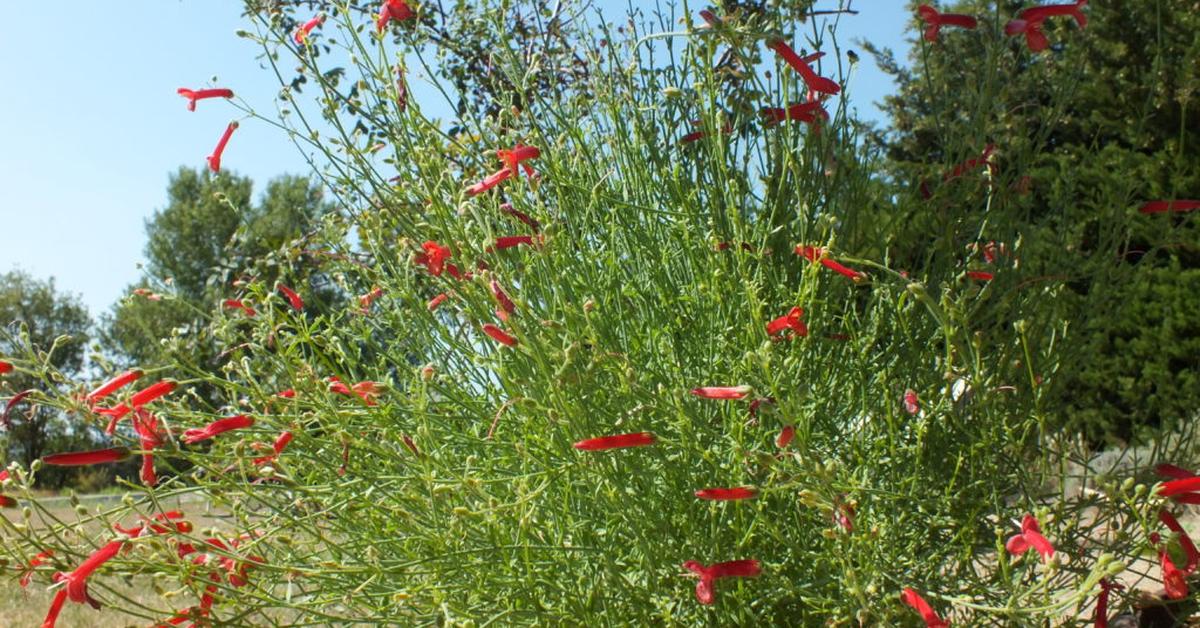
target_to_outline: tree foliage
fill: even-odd
[[[874,136],[890,156],[889,176],[898,188],[902,217],[890,223],[900,256],[924,264],[924,251],[952,249],[931,243],[955,220],[953,208],[967,193],[958,182],[942,181],[945,165],[967,159],[994,143],[998,193],[1016,198],[1023,215],[1018,228],[991,236],[1009,243],[1059,242],[1069,254],[1058,268],[1045,267],[1046,274],[1066,278],[1070,291],[1060,296],[1082,330],[1059,348],[1071,357],[1055,388],[1068,424],[1092,435],[1131,438],[1140,426],[1158,427],[1192,419],[1200,405],[1200,388],[1186,385],[1200,369],[1200,354],[1178,355],[1173,349],[1195,345],[1196,328],[1174,322],[1172,315],[1194,290],[1192,270],[1200,268],[1200,226],[1194,216],[1137,216],[1137,209],[1145,200],[1200,197],[1200,126],[1186,123],[1195,113],[1194,93],[1200,82],[1199,5],[1193,0],[1136,1],[1090,3],[1086,30],[1081,32],[1069,17],[1046,22],[1052,50],[1040,55],[1019,54],[1026,44],[1021,36],[996,40],[946,28],[935,43],[916,39],[911,68],[900,67],[887,51],[875,50],[877,58],[899,83],[898,93],[884,100],[891,128]],[[942,10],[981,15],[980,30],[999,33],[1024,2],[976,0],[943,4]],[[1088,263],[1102,257],[1123,260],[1117,268]],[[971,95],[965,103],[950,94]]]
[[[91,444],[98,441],[95,433],[54,407],[41,404],[38,400],[56,393],[67,394],[75,386],[69,382],[84,375],[85,354],[91,331],[92,322],[87,310],[77,296],[58,292],[53,279],[42,281],[19,270],[0,275],[0,355],[34,358],[29,352],[37,352],[36,360],[50,365],[54,371],[15,372],[0,378],[0,394],[9,397],[23,390],[41,391],[15,407],[10,417],[13,426],[0,439],[5,447],[5,460],[17,460],[26,466],[47,453]],[[74,470],[48,470],[38,478],[43,486],[57,487],[75,474]]]

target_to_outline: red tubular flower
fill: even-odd
[[[856,509],[854,504],[843,502],[840,497],[836,501],[831,516],[832,521],[846,532],[849,533],[853,532],[853,520],[856,514]]]
[[[132,295],[143,297],[150,301],[161,301],[162,297],[163,296],[145,288],[137,288],[132,291]]]
[[[688,144],[699,140],[708,135],[706,131],[702,130],[698,130],[683,136],[680,140],[679,144]],[[733,131],[732,124],[727,120],[718,131],[722,135],[730,135]],[[694,127],[702,127],[704,123],[703,120],[695,119],[688,122]]]
[[[749,559],[744,559],[713,564],[709,566],[705,566],[695,561],[686,561],[682,567],[692,572],[700,578],[695,590],[696,598],[701,604],[710,605],[715,602],[715,581],[721,578],[730,577],[755,577],[761,574],[761,566],[757,560]]]
[[[382,296],[383,292],[382,288],[376,287],[371,291],[363,295],[359,295],[359,301],[360,307],[364,313],[368,311],[375,300]]]
[[[130,399],[130,406],[135,409],[139,408],[157,399],[170,393],[175,390],[178,384],[174,381],[170,380],[162,380],[134,394]]]
[[[795,429],[794,425],[786,425],[780,432],[776,439],[776,446],[780,449],[784,449],[791,443],[795,436]]]
[[[142,376],[143,372],[138,369],[132,369],[120,374],[103,383],[86,395],[85,402],[90,405],[135,381]]]
[[[212,154],[207,157],[207,162],[211,171],[215,173],[220,172],[221,158],[223,153],[230,138],[239,125],[238,121],[233,121],[228,124]]]
[[[300,295],[289,287],[281,283],[277,285],[277,289],[288,301],[293,310],[298,311],[302,311],[304,307],[304,302]]]
[[[495,279],[491,279],[490,286],[493,296],[504,313],[510,315],[515,313],[515,305]]]
[[[969,29],[975,29],[978,23],[976,18],[969,15],[948,13],[944,14],[940,13],[934,8],[928,5],[920,5],[917,10],[919,17],[927,25],[923,38],[931,42],[936,41],[942,26],[954,26]]]
[[[1176,479],[1183,479],[1196,477],[1196,474],[1192,472],[1172,464],[1163,463],[1156,466],[1154,471],[1159,475]]]
[[[1145,214],[1166,213],[1170,212],[1181,213],[1200,209],[1200,200],[1159,200],[1145,203],[1140,207],[1139,212]]]
[[[272,454],[254,459],[254,465],[260,465],[272,461],[278,457],[291,441],[293,438],[293,433],[290,431],[283,431],[276,439],[272,446]]]
[[[540,223],[528,215],[518,210],[514,209],[511,203],[505,202],[499,206],[500,212],[513,216],[531,228],[536,233],[540,231]]]
[[[482,330],[489,336],[498,342],[506,346],[513,347],[518,344],[518,340],[500,328],[493,324],[482,324]]]
[[[67,592],[65,588],[59,590],[55,595],[46,617],[41,628],[55,628],[58,617],[67,598]]]
[[[513,175],[514,171],[506,167],[488,176],[483,180],[469,187],[467,190],[468,196],[475,196],[487,191],[495,187]]]
[[[234,96],[232,90],[223,88],[206,89],[194,90],[186,88],[178,88],[177,93],[185,98],[189,101],[187,107],[189,111],[195,111],[197,101],[205,99],[218,97],[231,98]]]
[[[792,307],[786,315],[774,319],[767,324],[766,329],[768,335],[774,335],[784,331],[791,330],[795,336],[808,336],[808,330],[806,325],[801,319],[804,313],[803,309],[799,307]]]
[[[967,271],[966,276],[971,279],[981,281],[990,281],[994,279],[994,274],[986,271]]]
[[[513,236],[502,236],[497,238],[494,246],[488,247],[487,252],[494,252],[498,250],[504,250],[516,247],[522,244],[530,246],[535,246],[534,236],[528,235],[515,235]]]
[[[160,524],[164,522],[169,523],[175,520],[183,520],[184,514],[180,511],[175,510],[156,514],[151,518],[142,517],[142,523],[132,528],[126,528],[116,523],[112,527],[119,532],[135,538],[140,536],[148,530],[157,534],[165,534],[173,532],[190,533],[193,528],[192,523],[185,521],[174,523],[169,527]]]
[[[452,255],[450,248],[441,246],[434,241],[427,241],[422,244],[423,252],[416,255],[414,259],[415,263],[426,266],[431,275],[440,276],[445,268],[446,262]]]
[[[0,360],[0,375],[6,374],[12,372],[14,368],[12,364],[8,362]]]
[[[1045,5],[1027,8],[1023,10],[1012,20],[1005,25],[1005,33],[1010,36],[1025,34],[1027,45],[1031,51],[1038,52],[1045,50],[1050,44],[1041,29],[1046,19],[1056,16],[1072,16],[1081,30],[1086,27],[1087,19],[1080,9],[1087,4],[1087,0],[1078,0],[1074,3],[1055,5]]]
[[[810,90],[833,95],[840,93],[840,88],[838,84],[829,78],[819,76],[810,66],[808,60],[800,58],[787,43],[780,39],[768,42],[767,47],[771,49],[796,71]],[[815,60],[819,56],[811,56],[806,59]]]
[[[752,392],[752,387],[747,385],[742,385],[731,387],[701,387],[690,390],[690,394],[703,398],[709,399],[732,400],[736,400],[744,398]]]
[[[123,446],[90,451],[58,453],[43,456],[42,463],[59,466],[80,466],[96,464],[102,464],[121,461],[129,457],[130,450]]]
[[[29,563],[27,567],[23,572],[19,581],[21,587],[26,589],[30,582],[36,568],[46,562],[53,554],[52,550],[48,550],[37,553]]]
[[[757,490],[747,487],[736,487],[734,488],[713,488],[703,489],[695,491],[695,496],[700,499],[704,500],[719,501],[731,501],[751,499],[757,496]]]
[[[1192,476],[1163,483],[1158,493],[1160,496],[1167,497],[1184,493],[1191,493],[1200,491],[1200,477]]]
[[[1030,514],[1025,514],[1022,520],[1021,532],[1007,540],[1006,547],[1008,552],[1017,555],[1024,553],[1030,549],[1035,549],[1041,556],[1044,563],[1053,556],[1055,551],[1052,545],[1041,533],[1038,521]]]
[[[856,282],[865,279],[866,275],[864,272],[853,270],[828,257],[824,248],[804,245],[797,245],[794,252],[814,263],[819,263],[833,271],[846,277]]]
[[[368,406],[377,406],[375,399],[380,394],[380,387],[378,383],[373,381],[363,381],[355,384],[351,387],[352,392],[356,395]]]
[[[276,393],[276,397],[287,399],[291,399],[295,398],[296,394],[294,389],[286,389],[286,390]]]
[[[191,444],[210,439],[225,432],[249,427],[254,424],[254,419],[244,415],[237,415],[220,419],[212,422],[203,428],[185,430],[182,439],[184,443]]]
[[[791,105],[786,108],[764,108],[759,112],[764,116],[765,126],[770,127],[785,121],[800,121],[812,125],[817,123],[818,119],[829,120],[829,115],[821,101],[815,100]]]
[[[584,440],[574,443],[573,447],[582,451],[600,451],[619,448],[637,447],[653,445],[656,441],[656,437],[651,432],[638,432],[610,436],[598,437]]]
[[[154,415],[139,408],[135,413],[133,420],[133,426],[139,436],[143,452],[140,476],[144,484],[148,486],[154,486],[158,483],[154,467],[153,450],[164,442],[164,438],[161,432],[158,420]]]
[[[1106,579],[1100,579],[1099,584],[1101,591],[1097,600],[1095,614],[1095,628],[1108,628],[1107,622],[1108,616],[1107,610],[1110,591],[1115,590],[1121,590],[1125,587],[1118,583],[1113,583]]]
[[[1173,599],[1183,599],[1187,597],[1188,591],[1185,574],[1174,564],[1165,545],[1161,543],[1161,539],[1158,533],[1152,533],[1149,538],[1152,545],[1156,546],[1160,561],[1162,572],[1162,579],[1168,598]]]
[[[918,395],[911,389],[907,389],[903,396],[903,403],[905,411],[911,415],[916,415],[920,410],[920,405]]]
[[[13,428],[10,415],[14,407],[34,392],[34,390],[24,390],[13,395],[7,402],[4,410],[0,417],[0,421],[10,432]]]
[[[927,628],[948,628],[950,623],[940,618],[928,603],[914,590],[906,587],[901,594],[901,600],[916,611],[922,618],[925,622]]]
[[[1187,533],[1172,514],[1165,510],[1160,510],[1159,514],[1160,520],[1166,526],[1173,532],[1179,535],[1179,542],[1185,553],[1186,559],[1186,564],[1182,571],[1185,576],[1191,575],[1200,563],[1200,553],[1192,541]]]
[[[303,45],[313,30],[322,25],[325,18],[324,15],[318,15],[307,21],[296,30],[293,36],[294,42],[298,45]]]
[[[243,311],[247,316],[252,317],[256,316],[256,311],[251,307],[245,304],[242,300],[234,299],[227,299],[223,301],[222,306],[227,309],[238,309]]]
[[[510,170],[514,174],[518,172],[518,167],[522,168],[528,177],[533,177],[535,174],[531,166],[522,162],[530,159],[534,159],[540,157],[540,151],[537,147],[519,144],[510,149],[497,149],[497,156],[505,165],[506,169]]]
[[[99,609],[99,604],[87,594],[87,578],[98,568],[117,554],[123,547],[126,541],[119,540],[110,542],[95,552],[71,573],[64,575],[56,574],[56,581],[66,582],[65,591],[70,600],[77,603],[88,603]]]
[[[404,0],[385,0],[381,7],[377,21],[377,32],[382,32],[387,26],[390,21],[394,20],[399,22],[414,18],[415,14]]]
[[[427,309],[432,312],[437,309],[440,304],[445,301],[449,296],[445,293],[440,293],[430,300],[427,304]]]

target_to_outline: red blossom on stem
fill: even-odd
[[[37,567],[43,564],[53,556],[53,551],[47,550],[40,552],[31,559],[28,565],[22,573],[19,581],[21,588],[27,588]]]
[[[203,428],[188,429],[184,433],[182,439],[185,444],[192,444],[206,440],[226,432],[250,427],[255,423],[254,419],[245,415],[236,415],[214,421]]]
[[[730,387],[701,387],[693,389],[689,391],[692,395],[707,399],[736,400],[744,398],[752,392],[752,387],[747,385],[741,385]]]
[[[1010,538],[1006,544],[1006,550],[1010,553],[1016,555],[1022,554],[1030,549],[1034,549],[1041,555],[1043,562],[1049,560],[1055,553],[1054,547],[1041,533],[1038,521],[1030,514],[1025,514],[1022,520],[1020,533]]]
[[[162,380],[134,394],[130,399],[130,404],[135,410],[174,391],[178,386],[177,382],[170,380]]]
[[[500,250],[504,250],[522,245],[534,246],[536,243],[540,242],[540,238],[535,241],[535,236],[529,235],[514,235],[512,236],[505,236],[497,237],[494,246],[487,247],[487,252],[491,253]]]
[[[506,167],[488,176],[481,181],[469,187],[467,190],[468,196],[476,196],[493,188],[512,176],[514,172]]]
[[[32,390],[25,390],[17,393],[10,398],[6,403],[4,411],[0,416],[0,424],[3,424],[10,432],[13,428],[10,416],[13,408],[36,391]]]
[[[143,297],[150,301],[161,301],[162,297],[163,296],[145,288],[137,288],[132,291],[132,295]]]
[[[376,286],[373,290],[358,297],[361,310],[365,313],[368,312],[373,302],[383,295],[383,289]]]
[[[1173,562],[1165,545],[1161,544],[1161,539],[1158,533],[1152,533],[1149,538],[1152,545],[1156,546],[1162,572],[1162,580],[1168,599],[1183,599],[1187,597],[1188,591],[1185,575]]]
[[[518,340],[514,337],[495,325],[490,323],[481,325],[484,333],[498,342],[506,346],[513,347],[518,344]]]
[[[76,603],[87,603],[98,609],[100,604],[87,593],[87,578],[97,569],[117,554],[124,546],[126,541],[120,540],[110,542],[96,551],[73,571],[66,575],[59,573],[55,574],[55,581],[67,583],[59,595],[64,594],[72,601]],[[47,614],[47,621],[52,625],[58,613]],[[52,605],[51,611],[55,610]]]
[[[972,15],[948,13],[940,13],[934,8],[928,5],[920,5],[917,10],[919,17],[927,25],[924,34],[924,39],[931,42],[936,41],[942,26],[953,26],[968,29],[975,29],[979,22]]]
[[[189,101],[187,107],[189,111],[195,111],[197,101],[205,99],[220,97],[229,99],[234,96],[232,90],[223,88],[218,88],[194,90],[187,88],[178,88],[177,93],[185,98]]]
[[[422,244],[423,253],[418,253],[414,259],[415,264],[425,265],[430,274],[434,276],[440,276],[446,265],[446,261],[453,255],[448,247],[444,247],[433,241],[427,241]]]
[[[528,215],[518,210],[514,209],[511,203],[505,202],[499,206],[500,212],[513,216],[531,228],[536,233],[540,231],[540,223]]]
[[[504,313],[503,319],[507,319],[507,316],[515,313],[515,305],[503,290],[499,283],[493,278],[490,283],[490,288],[493,295],[500,308],[500,312]]]
[[[227,299],[222,302],[222,307],[228,309],[237,309],[243,311],[247,316],[252,317],[256,316],[256,311],[251,307],[245,304],[242,300],[236,299]]]
[[[799,336],[803,337],[808,335],[808,329],[802,318],[804,311],[801,307],[792,307],[786,315],[774,319],[767,324],[766,329],[768,335],[772,336],[785,331],[791,330],[794,336]]]
[[[757,489],[746,487],[735,487],[733,488],[713,488],[703,489],[695,491],[695,496],[700,499],[704,500],[719,501],[731,501],[751,499],[757,496]]]
[[[866,273],[859,271],[847,267],[832,259],[827,256],[827,252],[823,247],[819,247],[803,245],[797,245],[795,249],[795,253],[814,263],[819,263],[827,268],[856,282],[865,279]]]
[[[920,410],[920,406],[919,399],[915,391],[911,389],[907,389],[903,396],[903,403],[905,411],[911,415],[916,415]]]
[[[791,443],[795,436],[795,426],[789,424],[782,429],[776,439],[776,444],[777,448],[782,449],[786,448]]]
[[[1200,550],[1197,549],[1187,533],[1172,514],[1165,510],[1159,510],[1159,516],[1160,520],[1166,527],[1179,536],[1179,542],[1185,553],[1186,559],[1186,563],[1183,571],[1185,576],[1192,574],[1200,564]]]
[[[399,22],[414,18],[415,14],[404,0],[384,0],[379,13],[376,24],[377,28],[377,32],[382,32],[387,26],[389,22],[394,20]]]
[[[1081,9],[1087,4],[1087,0],[1077,0],[1076,2],[1065,4],[1036,6],[1024,9],[1012,20],[1005,25],[1005,33],[1010,36],[1024,34],[1028,48],[1033,52],[1040,52],[1048,47],[1049,43],[1042,30],[1043,25],[1046,19],[1057,16],[1072,16],[1081,30],[1087,26],[1087,19]]]
[[[133,426],[139,436],[141,447],[143,451],[140,477],[145,485],[153,487],[157,484],[157,477],[154,467],[154,461],[153,450],[163,444],[165,440],[160,428],[158,419],[154,415],[139,408],[135,413],[133,420]]]
[[[573,444],[574,448],[583,451],[602,451],[612,449],[647,446],[655,444],[656,438],[651,432],[639,432],[608,436],[597,437],[580,441]]]
[[[719,578],[734,577],[756,577],[761,574],[761,566],[757,560],[749,559],[744,559],[713,564],[709,566],[705,566],[695,561],[687,561],[683,564],[683,568],[694,573],[700,580],[697,584],[695,591],[696,598],[701,604],[710,605],[715,602],[715,583]]]
[[[12,364],[6,361],[0,360],[0,375],[6,374],[11,372],[15,369]]]
[[[840,93],[840,86],[831,79],[819,76],[808,63],[818,58],[821,53],[805,58],[800,58],[789,45],[781,39],[775,39],[766,45],[772,50],[797,72],[808,88],[813,91],[834,95]]]
[[[293,310],[298,311],[302,311],[304,307],[304,302],[300,295],[285,284],[281,283],[277,285],[277,289],[288,301]]]
[[[1107,610],[1109,597],[1111,590],[1121,590],[1125,587],[1118,583],[1114,583],[1106,579],[1100,579],[1099,584],[1101,591],[1097,599],[1095,614],[1095,628],[1107,628],[1108,611]]]
[[[233,121],[228,124],[212,154],[207,157],[207,162],[211,171],[215,173],[220,171],[221,160],[223,153],[230,138],[239,125],[238,121]]]
[[[799,121],[811,125],[817,124],[819,120],[829,120],[829,115],[820,100],[814,100],[790,105],[786,108],[763,108],[760,112],[764,119],[765,126],[770,127],[786,121]]]
[[[504,163],[506,168],[515,174],[519,167],[523,169],[527,176],[532,177],[536,175],[531,166],[522,162],[540,157],[540,149],[536,148],[538,147],[518,144],[511,149],[498,149],[496,152],[498,158]]]
[[[121,461],[129,457],[131,452],[128,448],[123,446],[97,450],[78,452],[69,452],[45,455],[42,459],[42,463],[59,466],[80,466],[96,464],[102,464]]]
[[[994,279],[994,273],[983,271],[967,271],[966,276],[971,279],[979,281],[990,281]]]
[[[438,308],[441,303],[445,301],[449,296],[445,293],[440,293],[431,299],[427,304],[427,309],[432,312]]]
[[[1179,213],[1192,211],[1200,208],[1200,200],[1159,200],[1145,203],[1139,208],[1139,212],[1145,214],[1168,213],[1172,212]]]
[[[702,130],[698,130],[685,135],[680,140],[680,144],[688,144],[699,140],[708,135],[706,131]],[[728,135],[733,132],[733,128],[730,122],[726,120],[719,130],[720,135]],[[705,121],[698,119],[694,119],[689,122],[692,127],[703,127]]]
[[[906,587],[901,594],[901,600],[907,605],[914,609],[921,616],[925,623],[927,628],[948,628],[950,623],[942,619],[938,615],[926,601],[915,591],[911,588]]]
[[[310,35],[313,30],[323,24],[325,17],[324,15],[318,15],[308,20],[296,30],[293,36],[294,42],[298,45],[303,45]]]
[[[92,405],[116,391],[126,386],[140,378],[144,373],[139,369],[130,369],[106,381],[87,394],[84,399],[87,404]]]
[[[254,465],[260,465],[273,461],[281,454],[294,437],[292,431],[283,431],[275,440],[272,446],[272,454],[254,459]]]

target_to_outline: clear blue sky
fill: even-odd
[[[68,9],[56,2],[8,2],[4,8],[6,25],[0,43],[5,88],[0,96],[0,229],[0,273],[19,267],[40,278],[55,277],[58,289],[79,294],[95,316],[106,310],[138,276],[145,241],[144,221],[165,204],[167,176],[181,165],[203,167],[222,130],[240,112],[223,103],[208,100],[189,113],[175,88],[206,86],[213,76],[261,112],[272,111],[277,84],[255,59],[259,48],[234,34],[243,24],[240,0],[121,0]],[[286,173],[307,173],[306,162],[281,132],[258,121],[247,121],[234,133],[222,166],[252,178],[259,190],[268,179]],[[838,40],[857,50],[853,40],[861,37],[894,49],[904,59],[911,19],[902,0],[855,0],[859,16],[844,17]],[[854,106],[868,119],[879,116],[872,105],[893,88],[865,56],[847,90]],[[836,0],[822,0],[817,7],[836,6]]]

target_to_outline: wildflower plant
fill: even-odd
[[[947,120],[952,150],[929,169],[944,174],[929,198],[895,193],[844,100],[856,67],[834,40],[839,13],[817,15],[806,1],[739,10],[666,4],[617,28],[560,15],[544,29],[566,28],[586,69],[560,90],[541,90],[542,70],[494,11],[481,9],[478,24],[503,44],[491,51],[489,85],[510,85],[482,107],[443,78],[431,58],[448,47],[432,7],[393,0],[379,5],[248,3],[249,32],[278,78],[295,66],[305,82],[284,82],[278,118],[245,106],[244,124],[267,121],[323,160],[325,183],[342,205],[318,235],[324,274],[348,297],[346,309],[317,315],[303,307],[308,285],[245,281],[205,313],[212,335],[226,347],[218,364],[179,362],[153,401],[122,387],[166,365],[144,365],[73,399],[35,392],[32,398],[96,426],[107,423],[98,396],[137,418],[117,425],[111,450],[68,454],[72,463],[149,455],[154,481],[130,481],[126,501],[63,522],[26,493],[39,469],[13,466],[4,495],[27,497],[26,516],[4,524],[0,545],[17,577],[62,588],[55,600],[113,605],[151,622],[244,625],[351,623],[719,623],[733,625],[840,623],[1035,623],[1085,617],[1103,591],[1106,609],[1128,605],[1112,582],[1138,557],[1166,556],[1174,592],[1196,560],[1171,553],[1187,533],[1157,514],[1174,506],[1132,478],[1096,477],[1083,444],[1060,432],[1045,391],[1063,365],[1055,347],[1073,329],[1046,270],[1069,258],[1046,231],[1026,238],[1020,195],[1011,190],[1038,144],[981,136],[967,120]],[[947,99],[997,98],[989,70],[1002,55],[1046,54],[1010,46],[998,16],[979,16],[978,27],[933,33],[979,39],[981,78],[947,91]],[[151,605],[124,598],[112,584],[118,575],[147,576],[188,592]],[[890,226],[907,213],[933,229],[922,242],[897,242]],[[226,513],[225,526],[202,530],[179,523],[203,508]],[[15,369],[48,372],[43,354],[4,356]],[[1154,452],[1174,459],[1194,450],[1187,434]],[[1079,272],[1104,278],[1107,261],[1090,257]],[[200,384],[218,392],[219,403],[187,392]]]

